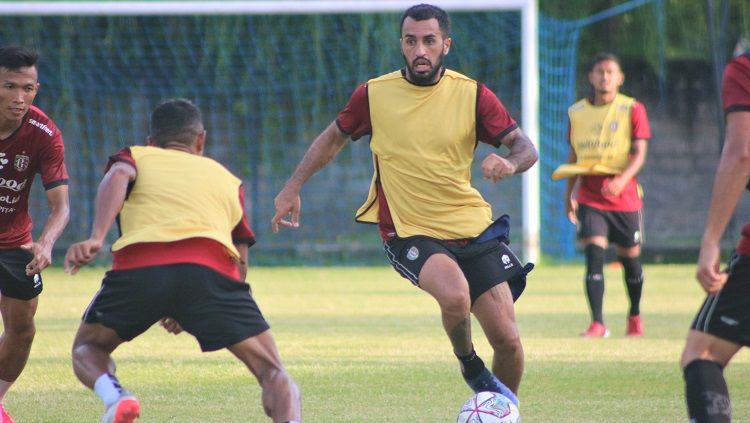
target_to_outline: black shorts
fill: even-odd
[[[610,242],[623,247],[632,247],[640,244],[644,241],[642,212],[640,210],[632,212],[612,211],[602,210],[582,204],[580,204],[577,211],[578,226],[577,227],[577,235],[579,239],[589,238],[595,236],[604,236]]]
[[[427,259],[434,254],[442,253],[454,260],[459,266],[468,281],[472,305],[480,295],[499,284],[507,281],[512,292],[514,301],[520,296],[526,286],[526,274],[533,269],[533,264],[521,265],[520,261],[508,246],[504,243],[495,239],[483,242],[475,242],[458,243],[451,241],[444,241],[424,236],[414,236],[406,238],[397,238],[384,242],[384,246],[388,259],[395,270],[403,277],[412,282],[415,286],[419,286],[418,276]]]
[[[83,320],[87,323],[99,323],[114,330],[122,340],[129,341],[141,334],[163,317],[172,317],[189,333],[197,339],[203,351],[212,351],[224,348],[265,331],[270,328],[252,297],[249,285],[227,277],[205,266],[194,264],[172,264],[134,269],[108,271],[103,279],[101,287],[84,313]]]
[[[0,295],[22,300],[30,300],[38,296],[43,291],[43,286],[41,274],[26,276],[26,266],[33,258],[33,254],[19,248],[17,249],[0,250]]]
[[[745,346],[750,346],[750,256],[742,255],[735,253],[730,260],[728,271],[729,277],[722,290],[715,294],[707,297],[692,324],[690,328]]]

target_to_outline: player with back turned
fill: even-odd
[[[498,147],[504,144],[511,151],[506,158],[492,152],[480,164],[485,178],[495,182],[528,169],[537,159],[536,149],[498,99],[485,85],[444,67],[443,62],[451,47],[450,21],[446,12],[436,6],[420,4],[406,10],[401,19],[400,45],[406,66],[402,69],[377,77],[357,87],[339,116],[315,140],[275,200],[274,233],[279,226],[298,227],[301,187],[312,175],[332,160],[350,138],[354,140],[370,135],[374,172],[367,200],[355,215],[358,222],[378,224],[387,258],[399,274],[432,296],[438,302],[444,328],[467,384],[475,391],[497,391],[515,401],[523,371],[524,355],[515,319],[514,302],[525,286],[526,275],[533,265],[523,266],[507,245],[508,223],[506,215],[493,223],[491,207],[471,184],[471,171],[477,140]],[[471,312],[476,316],[494,352],[490,372],[475,352],[471,334]]]
[[[701,286],[708,295],[691,326],[680,362],[684,374],[688,412],[691,423],[727,423],[731,421],[731,402],[723,370],[738,351],[744,346],[750,346],[750,221],[742,227],[740,240],[726,270],[720,268],[721,239],[750,178],[750,52],[745,52],[734,59],[725,68],[722,91],[723,105],[726,117],[726,129],[723,149],[716,172],[708,215],[700,247],[696,276]]]
[[[110,158],[105,176],[99,186],[91,237],[69,247],[65,261],[66,271],[74,273],[95,258],[111,225],[117,216],[120,236],[112,247],[112,269],[105,274],[101,288],[85,311],[73,344],[73,365],[76,377],[102,399],[106,410],[101,423],[132,423],[140,414],[140,401],[121,386],[115,374],[115,364],[110,355],[118,346],[133,339],[161,320],[169,330],[185,330],[197,339],[203,352],[226,349],[238,358],[256,377],[262,389],[262,403],[266,413],[276,423],[301,421],[301,408],[297,386],[284,369],[268,325],[251,294],[246,279],[248,249],[256,241],[244,214],[242,181],[217,162],[203,156],[206,137],[200,110],[187,99],[173,99],[158,105],[152,113],[149,145],[125,148]]]
[[[64,147],[61,132],[42,110],[32,105],[40,87],[37,67],[38,53],[19,47],[2,47],[0,51],[0,312],[2,316],[4,332],[0,338],[0,423],[12,423],[13,419],[8,415],[2,403],[4,396],[25,367],[35,334],[34,318],[42,288],[41,271],[51,264],[52,248],[69,220],[68,177],[64,159]],[[37,240],[32,239],[32,221],[28,212],[31,185],[37,172],[41,177],[46,194],[49,215]]]

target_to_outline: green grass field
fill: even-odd
[[[302,389],[305,422],[453,422],[461,405],[471,394],[461,379],[433,300],[385,267],[364,268],[251,268],[248,276],[259,304],[270,322],[286,366]],[[646,336],[640,340],[623,337],[627,302],[619,270],[608,268],[605,317],[613,335],[610,339],[586,340],[577,337],[589,321],[582,288],[582,265],[568,266],[540,266],[531,274],[527,291],[516,306],[526,354],[526,370],[520,394],[523,423],[686,422],[682,378],[677,363],[689,324],[703,297],[693,278],[693,266],[647,265],[643,308]],[[244,367],[225,351],[203,355],[190,335],[171,336],[157,327],[115,352],[120,380],[143,401],[142,422],[265,422],[257,384]],[[76,276],[65,275],[57,268],[45,272],[45,287],[37,316],[37,336],[27,368],[6,398],[6,407],[19,423],[76,423],[97,421],[104,408],[98,399],[75,379],[70,363],[70,347],[81,313],[96,290],[104,269],[86,269]],[[735,422],[750,422],[750,354],[743,350],[726,370],[734,405]],[[489,347],[475,323],[475,343],[479,354],[489,359]]]

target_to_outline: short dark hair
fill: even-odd
[[[589,71],[593,71],[594,67],[598,64],[605,61],[612,61],[616,63],[622,70],[622,66],[618,56],[613,53],[607,52],[601,52],[596,54],[591,62],[590,66]]]
[[[400,23],[400,31],[402,31],[404,22],[407,17],[409,17],[417,21],[429,20],[433,18],[437,20],[439,24],[439,27],[445,38],[450,37],[451,29],[451,24],[450,19],[446,11],[436,6],[428,4],[418,4],[407,9],[402,15]]]
[[[202,115],[200,109],[188,99],[180,98],[164,100],[153,111],[151,117],[150,130],[150,134],[157,146],[163,147],[169,142],[178,142],[190,146],[194,141],[196,136],[204,130],[203,126]]]
[[[39,58],[39,54],[33,50],[17,46],[0,47],[0,68],[3,68],[14,71],[22,68],[35,66]]]

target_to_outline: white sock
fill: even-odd
[[[98,378],[95,382],[94,389],[95,393],[101,398],[107,408],[119,399],[122,389],[116,377],[107,373],[105,373]]]
[[[1,404],[4,398],[4,397],[13,383],[14,382],[10,382],[0,379],[0,402]]]

